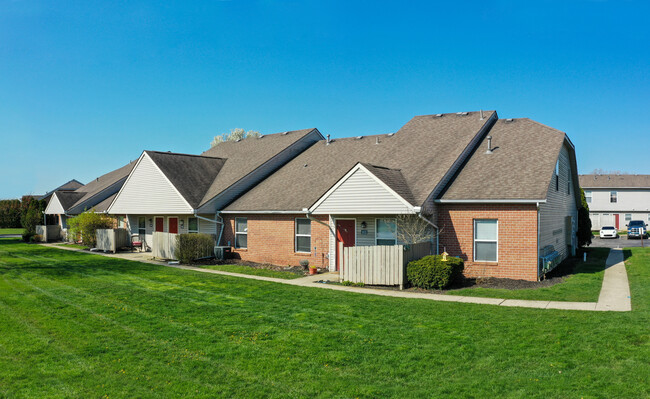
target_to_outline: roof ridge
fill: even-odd
[[[212,156],[205,155],[201,155],[182,153],[178,153],[166,151],[145,150],[144,152],[147,153],[154,153],[166,155],[175,155],[193,157],[201,158],[214,159],[226,160],[227,158],[216,157]]]

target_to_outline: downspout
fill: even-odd
[[[413,209],[417,216],[428,224],[435,228],[436,232],[436,255],[440,254],[439,253],[439,227],[435,224],[422,215],[421,208],[422,207],[414,207]]]
[[[536,264],[538,276],[537,280],[540,281],[541,277],[539,273],[540,255],[540,231],[541,233],[540,224],[541,219],[540,212],[540,203],[538,202],[536,203],[537,215],[537,246],[536,244],[537,249]]]
[[[317,219],[313,218],[308,208],[303,208],[303,212],[305,212],[305,216],[310,220],[320,224],[326,226],[331,233],[334,238],[334,242],[336,243],[336,234],[332,228],[329,224],[330,223],[325,223]],[[328,255],[328,261],[331,261],[330,255],[332,254],[331,249],[332,248],[328,248],[327,257]],[[328,243],[330,242],[328,238]],[[328,268],[329,270],[329,265]]]
[[[197,210],[194,210],[194,217],[206,221],[220,225],[219,234],[216,243],[217,246],[221,246],[218,244],[220,244],[223,232],[223,219],[220,215],[220,211],[216,211],[214,220],[200,216],[198,214]]]

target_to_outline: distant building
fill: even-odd
[[[604,226],[613,226],[620,230],[626,230],[626,226],[630,220],[642,220],[650,224],[650,175],[590,175],[579,175],[580,186],[584,189],[587,202],[589,206],[592,229],[597,230]]]

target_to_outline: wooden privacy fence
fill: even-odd
[[[119,248],[131,246],[131,242],[129,232],[127,229],[121,228],[116,229],[96,229],[96,241],[97,239],[96,248],[97,248],[106,252],[110,251],[116,253]]]
[[[406,266],[409,262],[432,254],[432,242],[422,242],[417,244],[385,246],[367,246],[345,247],[339,242],[339,251],[343,253],[340,274],[341,280],[372,285],[398,285],[403,289],[406,281]]]
[[[36,234],[40,236],[42,242],[45,242],[59,240],[61,239],[61,229],[59,225],[36,225]]]
[[[153,235],[152,249],[152,253],[153,257],[163,259],[175,259],[175,251],[177,244],[177,238],[178,234],[162,232],[154,232]]]

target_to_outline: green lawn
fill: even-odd
[[[64,243],[60,244],[56,244],[57,246],[71,248],[80,249],[84,250],[90,248],[87,246],[78,244],[68,243]]]
[[[288,271],[278,271],[266,269],[262,269],[241,265],[208,265],[206,266],[202,265],[198,267],[209,269],[222,271],[236,273],[269,277],[285,279],[293,279],[302,277],[306,276],[303,274],[299,274]]]
[[[565,281],[550,287],[531,289],[523,289],[515,290],[484,288],[480,287],[450,291],[446,292],[451,295],[460,295],[484,297],[511,299],[564,301],[589,302],[597,302],[602,285],[606,260],[609,253],[609,248],[587,248],[588,258],[587,262],[579,262],[574,274],[566,277]]]
[[[640,398],[649,396],[650,252],[633,249],[628,264],[634,312],[616,313],[546,310],[394,298],[301,287],[182,270],[0,239],[0,397],[156,397],[357,397],[592,398]]]
[[[0,235],[13,235],[18,234],[22,235],[24,231],[24,229],[20,228],[0,228]]]

